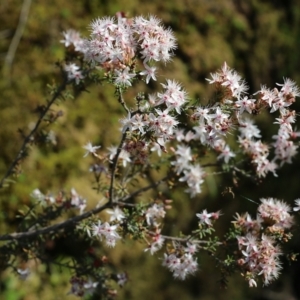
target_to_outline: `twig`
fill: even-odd
[[[161,179],[157,181],[156,182],[142,188],[121,199],[116,203],[122,203],[127,204],[126,202],[131,199],[140,194],[141,193],[154,188],[158,186],[162,183],[168,179],[168,176],[166,176]]]
[[[207,244],[211,243],[211,241],[203,240],[192,240],[193,236],[191,235],[187,236],[183,238],[179,237],[176,237],[164,235],[160,235],[160,237],[166,240],[177,242],[184,243],[191,241],[196,244]],[[147,231],[147,233],[151,236],[155,236],[158,234],[156,233],[151,231]],[[216,242],[217,245],[222,245],[222,242]]]
[[[122,105],[125,110],[126,110],[127,114],[130,114],[130,111],[126,105],[125,101],[124,100],[122,92],[120,87],[117,87],[118,99],[119,103]]]
[[[26,25],[31,4],[31,0],[24,0],[23,3],[19,19],[19,22],[16,30],[12,40],[9,47],[4,63],[3,68],[3,76],[9,79],[10,81],[11,73],[11,68],[15,55],[18,46]]]
[[[18,233],[18,232],[13,233],[0,236],[0,241],[16,240],[20,240],[26,238],[31,238],[40,235],[46,234],[52,232],[56,232],[67,227],[72,226],[84,219],[88,218],[94,214],[96,214],[106,209],[111,207],[111,203],[106,203],[106,204],[100,207],[95,208],[89,211],[77,216],[60,223],[46,227],[36,230],[33,231],[23,232]]]
[[[125,130],[122,135],[122,137],[119,145],[117,149],[116,154],[113,160],[113,164],[111,174],[111,180],[109,190],[109,202],[112,203],[113,203],[114,197],[113,198],[114,190],[113,192],[114,184],[115,174],[119,157],[120,154],[122,150],[123,144],[126,138],[127,132],[127,130]],[[121,104],[128,114],[129,115],[130,115],[130,111],[126,105],[124,100],[123,97],[122,92],[120,87],[117,87],[116,92],[118,95],[118,100],[120,104]]]
[[[113,164],[111,174],[111,180],[109,190],[109,202],[112,203],[113,203],[114,193],[113,194],[114,184],[115,174],[117,166],[118,159],[123,147],[123,144],[126,138],[127,133],[127,129],[122,135],[122,137],[119,145],[117,149],[116,154],[113,160]]]
[[[60,95],[63,90],[65,89],[68,82],[65,80],[59,88],[57,89],[52,98],[48,103],[44,110],[42,112],[34,127],[31,131],[25,138],[21,147],[16,157],[12,163],[11,164],[6,173],[3,177],[0,182],[0,189],[2,188],[6,179],[10,176],[13,171],[13,170],[17,165],[19,161],[23,158],[27,144],[29,144],[32,139],[32,138],[38,129],[44,117],[47,113],[52,105],[55,101]]]
[[[102,206],[93,209],[80,215],[67,220],[63,222],[46,227],[32,231],[22,232],[17,232],[0,236],[0,241],[17,240],[27,238],[31,238],[35,236],[57,231],[73,225],[83,220],[108,208],[112,207],[113,203],[108,202]],[[167,177],[165,177],[155,183],[155,185],[151,184],[134,192],[128,196],[119,200],[115,203],[122,204],[128,206],[127,201],[132,198],[139,194],[152,188],[157,186],[167,179]]]

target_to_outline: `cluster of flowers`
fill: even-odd
[[[284,84],[276,84],[281,87],[279,92],[277,88],[271,89],[262,86],[260,91],[254,94],[258,94],[258,99],[249,99],[245,94],[248,88],[240,76],[225,63],[219,72],[212,74],[212,78],[209,83],[213,83],[224,88],[227,99],[224,100],[227,109],[230,108],[234,113],[233,115],[241,134],[238,139],[239,143],[246,154],[248,154],[256,168],[257,174],[264,177],[269,171],[274,173],[278,167],[275,161],[279,160],[281,164],[286,162],[290,163],[292,158],[297,152],[297,147],[293,140],[300,135],[298,132],[294,132],[292,125],[295,121],[296,117],[295,111],[292,111],[287,108],[295,101],[295,98],[300,96],[300,90],[293,81],[289,79],[284,79]],[[271,160],[268,158],[269,154],[269,146],[260,141],[261,136],[257,127],[248,119],[242,116],[243,113],[254,114],[264,108],[269,108],[271,113],[279,110],[280,116],[274,123],[280,125],[277,135],[273,136],[275,142],[271,145],[274,147],[275,157]],[[208,121],[212,116],[207,117],[208,109],[202,118],[206,119],[204,130],[206,134],[213,130],[211,135],[218,137],[227,132],[232,122],[228,121],[228,116],[221,112],[221,120],[226,120],[222,128],[222,121],[217,127],[221,127],[221,133],[212,129],[216,128],[214,124]],[[205,134],[201,141],[207,143],[207,139]],[[196,116],[202,115],[198,111]],[[229,157],[234,155],[229,152]],[[227,148],[223,146],[223,149]]]
[[[163,247],[165,240],[160,234],[161,230],[161,223],[157,222],[164,218],[166,214],[166,206],[168,209],[170,205],[165,205],[161,203],[155,203],[150,206],[147,209],[144,213],[144,216],[147,224],[149,228],[153,228],[155,232],[150,234],[151,241],[148,245],[148,246],[145,250],[145,251],[149,251],[151,255],[152,255]],[[165,200],[165,204],[167,204],[173,201],[170,200]]]
[[[146,132],[152,132],[154,137],[160,140],[161,145],[172,138],[175,132],[175,128],[178,122],[172,115],[173,111],[175,110],[177,114],[180,114],[181,109],[187,100],[187,94],[177,82],[171,80],[167,80],[167,83],[162,85],[164,89],[162,93],[158,93],[154,95],[149,95],[149,100],[142,109],[144,113],[137,113],[131,116],[130,113],[125,119],[121,120],[123,127],[122,131],[124,132],[128,130],[132,132],[136,131],[143,136]]]
[[[164,257],[162,265],[168,268],[172,272],[174,277],[179,279],[184,280],[188,275],[193,274],[198,270],[198,265],[196,256],[197,252],[200,248],[197,244],[198,244],[199,240],[195,240],[187,242],[185,247],[181,241],[173,242],[173,249],[168,253],[164,253]],[[209,213],[205,210],[201,213],[196,214],[199,220],[199,227],[212,227],[214,222],[220,217],[221,213],[220,211]]]
[[[182,130],[178,130],[175,135],[178,142],[183,142],[185,145],[191,141],[200,141],[201,145],[209,147],[215,150],[218,154],[217,160],[222,160],[226,163],[236,155],[230,148],[226,141],[227,134],[233,131],[233,127],[238,127],[239,135],[237,140],[243,152],[249,156],[256,170],[257,176],[264,177],[269,172],[275,173],[278,166],[276,162],[279,160],[281,165],[286,162],[290,163],[292,158],[297,152],[297,145],[293,142],[300,134],[292,129],[292,124],[295,123],[296,115],[295,111],[288,110],[288,107],[294,102],[296,97],[300,95],[300,91],[294,82],[288,79],[284,79],[284,84],[276,84],[281,87],[280,92],[276,88],[270,90],[263,86],[258,93],[258,99],[249,99],[246,95],[248,88],[246,84],[236,72],[228,67],[226,62],[221,70],[215,73],[211,74],[212,79],[208,79],[209,83],[215,83],[217,87],[222,88],[225,95],[221,101],[209,107],[196,107],[191,117],[192,120],[197,122],[192,131],[189,131],[185,134]],[[271,113],[279,110],[280,117],[273,123],[280,125],[277,135],[272,136],[275,141],[272,145],[268,145],[260,140],[261,136],[260,131],[250,118],[246,117],[245,114],[254,114],[269,106]],[[176,160],[173,164],[177,173],[190,169],[192,159],[191,150],[188,146],[177,145]],[[194,166],[198,171],[198,187],[202,182],[202,175],[198,165]],[[201,191],[200,187],[199,189],[188,188],[188,192],[193,196]],[[275,155],[273,159],[269,159],[270,146],[273,146]],[[180,153],[183,148],[186,155]],[[188,183],[189,187],[194,185]]]
[[[212,226],[214,221],[220,218],[221,213],[220,211],[209,213],[208,213],[206,209],[201,213],[197,213],[196,215],[199,219],[199,224],[204,224],[210,226]]]
[[[148,149],[151,145],[151,151],[157,152],[160,157],[165,150],[165,147],[167,142],[174,139],[176,132],[176,127],[179,123],[176,118],[176,114],[179,114],[183,105],[187,102],[186,93],[176,81],[167,80],[166,84],[162,84],[163,88],[163,91],[154,95],[149,95],[149,99],[141,109],[142,111],[133,113],[129,113],[127,117],[120,120],[122,127],[122,132],[127,133],[128,138],[123,148],[127,154],[124,155],[124,150],[120,157],[124,164],[127,160],[142,163],[147,161],[149,153]],[[151,133],[151,143],[147,142]],[[137,137],[136,141],[131,137]]]
[[[188,275],[193,274],[198,270],[198,265],[197,260],[194,256],[197,250],[197,245],[192,243],[187,243],[186,248],[179,244],[174,243],[174,252],[169,254],[165,253],[162,265],[166,267],[173,273],[174,278],[178,278],[179,279],[184,280]]]
[[[86,207],[86,199],[82,198],[76,191],[73,187],[70,193],[70,197],[62,192],[60,193],[55,197],[51,194],[47,194],[47,195],[44,194],[38,189],[33,190],[30,196],[34,199],[38,201],[44,206],[55,204],[64,204],[66,208],[73,207],[78,208],[80,212],[80,214],[83,213],[83,212]]]
[[[178,142],[183,142],[188,152],[187,142],[195,141],[206,147],[214,149],[218,154],[217,159],[228,163],[236,154],[229,146],[226,140],[227,134],[237,127],[239,131],[238,142],[243,152],[250,157],[258,176],[263,177],[272,172],[275,176],[278,166],[277,161],[290,163],[292,158],[297,152],[297,145],[293,142],[300,134],[292,129],[292,125],[295,121],[296,113],[287,109],[300,94],[298,87],[290,79],[285,79],[283,84],[278,84],[280,91],[276,88],[272,90],[262,87],[258,93],[258,99],[250,99],[247,95],[248,86],[238,73],[228,67],[226,62],[219,72],[211,74],[212,79],[208,79],[210,84],[215,84],[223,89],[225,95],[221,101],[209,107],[195,107],[191,119],[197,122],[192,129],[185,134],[176,128],[180,125],[176,117],[182,110],[186,111],[187,94],[177,82],[169,80],[162,84],[164,91],[149,96],[143,107],[134,112],[128,112],[128,116],[121,120],[123,134],[127,132],[128,136],[119,157],[125,167],[128,162],[143,163],[147,162],[150,149],[160,155],[166,151],[166,143],[176,138]],[[91,23],[91,35],[90,40],[81,39],[73,30],[64,33],[65,39],[61,41],[67,46],[73,44],[76,50],[84,53],[86,60],[95,66],[99,66],[110,72],[115,79],[115,85],[123,84],[129,86],[135,74],[130,72],[134,72],[133,61],[137,58],[142,59],[145,70],[154,70],[147,64],[151,61],[169,60],[175,47],[175,39],[171,31],[163,28],[155,17],[150,16],[148,20],[141,17],[127,19],[119,15],[117,19],[113,18],[107,18],[97,19]],[[204,173],[200,165],[194,162],[190,155],[184,160],[182,155],[178,154],[182,146],[178,144],[176,152],[176,161],[172,162],[178,175],[183,175],[179,180],[187,183],[188,187],[187,192],[193,197],[201,192]],[[279,110],[280,116],[274,123],[280,125],[278,134],[273,136],[275,142],[271,145],[262,142],[260,131],[245,114],[253,114],[268,106],[271,113]],[[74,64],[66,66],[70,79],[80,80],[81,72]],[[109,156],[111,160],[116,155],[116,147],[111,147]],[[274,157],[270,158],[270,146],[274,147]],[[151,77],[143,71],[143,75],[147,75],[146,82],[156,77]]]
[[[150,79],[156,80],[155,74],[156,68],[148,64],[154,61],[161,61],[166,62],[170,60],[173,51],[176,47],[175,37],[170,29],[166,29],[161,25],[161,21],[151,15],[148,20],[142,17],[128,19],[119,14],[117,18],[106,17],[96,19],[90,24],[91,32],[90,40],[82,39],[77,31],[71,30],[64,32],[64,38],[61,42],[67,47],[73,44],[76,51],[83,53],[85,60],[93,66],[100,67],[113,74],[116,84],[131,86],[131,81],[136,75],[132,69],[133,64],[136,58],[140,58],[143,62],[144,70],[139,73],[145,76],[147,84]],[[82,73],[74,64],[66,66],[66,71],[70,79],[78,78],[78,80],[82,79]]]
[[[200,193],[205,173],[199,162],[193,145],[206,147],[215,151],[218,159],[228,164],[237,154],[229,146],[227,139],[229,133],[238,128],[237,142],[243,153],[249,156],[258,176],[263,177],[270,172],[276,175],[275,170],[285,162],[289,163],[298,150],[294,141],[300,134],[291,127],[295,123],[296,113],[288,108],[300,94],[298,88],[292,80],[284,79],[284,84],[277,84],[279,88],[269,89],[264,86],[255,94],[257,99],[247,96],[248,86],[238,73],[228,67],[226,62],[219,71],[212,74],[208,82],[222,89],[222,98],[219,102],[206,107],[187,107],[187,92],[176,81],[168,80],[162,84],[163,90],[138,101],[137,110],[130,109],[123,103],[128,114],[121,122],[122,139],[121,148],[109,147],[107,155],[110,161],[114,160],[118,152],[118,160],[125,168],[130,163],[147,165],[150,151],[155,152],[160,156],[164,153],[170,153],[167,144],[171,144],[171,165],[178,177],[178,181],[187,183],[186,191],[192,198]],[[65,38],[62,42],[67,46],[73,45],[75,50],[82,53],[89,66],[103,69],[119,90],[124,86],[131,86],[133,80],[144,76],[146,83],[156,79],[156,68],[152,64],[158,61],[169,62],[176,44],[172,31],[161,26],[157,18],[150,16],[148,20],[142,17],[128,19],[119,14],[117,18],[102,18],[94,20],[90,25],[91,33],[90,40],[82,39],[78,33],[72,30],[64,33]],[[250,286],[256,286],[256,278],[262,275],[264,283],[267,284],[277,277],[281,268],[279,258],[281,253],[276,238],[283,235],[293,222],[288,205],[275,199],[262,199],[258,211],[258,218],[254,221],[249,214],[237,217],[233,224],[244,234],[237,237],[240,254],[238,262],[245,274]],[[185,239],[178,239],[173,245],[173,249],[164,254],[163,264],[172,272],[175,278],[183,279],[197,270],[198,265],[195,256],[199,248],[199,240],[194,240],[187,243]],[[159,222],[165,215],[165,206],[154,202],[139,217],[139,223],[147,225],[148,234],[151,239],[146,250],[153,254],[163,247],[166,237],[161,235],[161,226]],[[115,207],[110,213],[110,221],[93,223],[88,231],[89,236],[104,238],[108,247],[114,247],[120,236],[125,216],[120,207]],[[274,123],[279,125],[278,134],[272,137],[276,141],[270,145],[262,143],[260,130],[247,115],[255,114],[266,108],[271,112],[278,112],[279,116]],[[220,217],[220,212],[209,213],[205,210],[197,215],[199,222],[199,231],[204,228],[211,229],[214,221]],[[74,64],[70,64],[65,67],[69,79],[77,83],[84,78],[82,71]],[[182,112],[189,114],[190,109],[194,110],[189,119],[195,124],[186,132],[180,128],[179,116]],[[96,158],[100,158],[96,152],[100,147],[88,143],[84,148]],[[86,203],[72,191],[72,205],[78,207]],[[140,59],[143,70],[136,72],[137,59]],[[274,157],[270,158],[270,146],[274,147]],[[82,290],[83,285],[75,281],[75,286]],[[36,197],[43,199],[43,195],[36,193]],[[300,209],[299,200],[294,210]]]
[[[242,257],[238,260],[238,264],[241,266],[245,273],[245,277],[249,282],[250,287],[258,285],[255,280],[258,276],[262,276],[265,286],[278,277],[281,267],[279,257],[282,253],[276,241],[279,236],[283,238],[286,230],[292,226],[293,222],[293,218],[290,214],[291,209],[286,203],[272,198],[261,199],[261,203],[258,208],[258,216],[254,221],[248,213],[242,216],[237,215],[236,220],[233,222],[237,228],[241,229],[244,235],[237,237],[239,250]]]
[[[117,240],[121,239],[121,238],[117,231],[118,227],[118,225],[111,225],[107,222],[104,222],[103,225],[99,219],[97,223],[92,226],[92,235],[97,237],[100,238],[101,241],[103,236],[104,238],[105,236],[107,246],[112,247],[114,247],[116,243]]]
[[[70,279],[71,286],[70,290],[67,295],[71,294],[80,297],[91,296],[96,290],[100,282],[94,281],[93,282],[91,278],[85,279],[87,278],[74,276]],[[124,286],[128,279],[127,273],[123,272],[125,273],[121,273],[113,274],[111,275],[113,280],[115,280],[117,284],[121,287]],[[117,291],[113,289],[109,289],[106,291],[112,300],[117,295]]]
[[[182,174],[185,175],[178,180],[187,183],[188,187],[185,191],[193,197],[197,194],[201,193],[201,185],[204,181],[203,178],[205,175],[205,173],[199,164],[192,165],[191,162],[193,160],[191,152],[191,148],[187,146],[179,144],[175,151],[176,157],[176,161],[170,162],[175,168],[177,175]]]
[[[155,203],[152,205],[146,210],[145,215],[146,220],[147,224],[153,226],[158,227],[159,225],[158,220],[164,218],[166,214],[165,207],[163,204],[159,204]]]
[[[82,297],[93,294],[98,285],[98,282],[93,282],[91,279],[87,280],[83,278],[73,276],[70,281],[71,285],[71,288],[68,294],[72,294],[79,297]]]

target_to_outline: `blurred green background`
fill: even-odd
[[[300,0],[247,0],[154,0],[150,1],[76,0],[72,1],[48,0],[32,1],[26,25],[9,73],[5,64],[5,58],[17,27],[23,1],[7,0],[0,2],[0,64],[1,68],[0,87],[0,175],[4,174],[22,142],[18,128],[27,131],[37,117],[36,106],[43,104],[47,96],[46,85],[54,82],[60,72],[54,63],[64,58],[64,46],[59,42],[62,38],[62,31],[72,28],[80,31],[84,35],[88,35],[88,25],[95,17],[112,16],[121,11],[131,16],[154,14],[173,29],[178,40],[177,56],[159,74],[159,81],[169,78],[179,81],[188,92],[191,99],[200,99],[201,103],[207,104],[211,95],[211,89],[205,80],[211,72],[215,72],[225,61],[245,78],[249,85],[251,93],[257,91],[262,83],[272,87],[286,76],[300,84]],[[29,156],[22,165],[23,171],[16,183],[0,191],[0,234],[13,231],[16,225],[15,215],[22,205],[31,203],[29,194],[37,187],[43,192],[75,189],[88,200],[88,208],[92,207],[101,199],[91,188],[92,175],[88,171],[90,160],[82,160],[83,152],[82,145],[90,141],[105,148],[118,141],[118,120],[123,114],[112,94],[113,90],[108,87],[95,86],[73,100],[69,100],[53,107],[65,113],[51,128],[57,140],[56,144],[32,149]],[[239,274],[230,277],[227,290],[221,290],[217,282],[219,275],[210,256],[199,257],[200,272],[183,282],[173,280],[172,275],[162,267],[158,255],[153,257],[143,251],[145,245],[129,242],[114,249],[101,249],[120,270],[128,271],[130,280],[127,285],[119,291],[119,299],[199,299],[203,300],[222,299],[238,300],[243,299],[280,299],[285,300],[300,299],[299,282],[299,265],[290,266],[285,261],[283,276],[268,288],[249,289],[247,284]],[[232,214],[236,211],[255,211],[255,205],[241,197],[245,196],[256,201],[261,197],[275,197],[291,203],[299,197],[300,161],[299,157],[290,165],[285,165],[278,173],[278,178],[271,176],[260,182],[242,179],[235,191],[235,199],[229,194],[222,196],[223,189],[233,185],[230,178],[208,176],[203,194],[193,199],[177,199],[168,221],[174,229],[186,232],[195,225],[194,214],[205,208],[212,210],[222,209],[224,214],[219,223],[220,233],[230,222]],[[76,299],[69,295],[69,273],[65,271],[61,273],[54,268],[49,275],[43,266],[33,265],[34,273],[23,283],[8,270],[0,274],[0,299],[10,300],[61,299]],[[266,136],[272,132],[267,125],[269,120],[267,114],[256,117]],[[296,227],[294,242],[289,247],[300,251],[299,235]],[[300,105],[296,103],[293,108],[300,112]],[[135,94],[132,90],[127,97]]]

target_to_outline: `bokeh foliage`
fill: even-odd
[[[300,0],[248,0],[213,0],[158,0],[146,1],[136,0],[118,1],[99,0],[53,1],[41,0],[32,2],[28,20],[14,59],[10,74],[4,73],[0,80],[0,118],[1,122],[0,139],[0,174],[4,174],[9,164],[17,153],[22,141],[21,130],[27,133],[33,121],[37,119],[36,108],[44,103],[47,93],[47,85],[57,81],[59,71],[55,63],[64,58],[64,46],[59,42],[62,38],[61,32],[70,28],[80,31],[83,35],[88,33],[88,25],[92,19],[123,11],[128,16],[155,14],[174,30],[179,43],[173,62],[165,66],[159,74],[159,81],[169,78],[179,81],[189,93],[190,99],[199,99],[204,105],[208,103],[213,91],[204,80],[225,61],[245,77],[253,93],[263,84],[273,87],[276,82],[282,82],[282,77],[288,77],[300,84],[300,58],[298,49],[300,45]],[[32,203],[29,195],[33,189],[56,192],[62,189],[66,191],[73,187],[88,199],[88,207],[93,207],[101,198],[91,187],[92,177],[88,170],[90,161],[82,159],[84,151],[81,146],[90,141],[105,148],[118,141],[118,120],[124,115],[113,95],[113,89],[106,85],[89,87],[87,91],[54,107],[56,111],[60,110],[64,113],[51,128],[44,128],[54,132],[57,143],[33,147],[22,165],[22,171],[19,177],[13,178],[16,182],[0,192],[0,233],[13,231],[17,223],[15,216],[22,205]],[[107,255],[115,265],[129,273],[130,281],[120,292],[120,299],[218,299],[272,299],[267,289],[250,291],[238,273],[230,279],[227,290],[220,291],[217,281],[220,277],[214,268],[215,262],[210,256],[199,258],[201,269],[196,276],[184,282],[174,281],[169,273],[160,266],[161,262],[155,257],[143,252],[144,246],[135,242],[130,241],[113,250],[105,248],[98,250]],[[285,166],[278,174],[278,178],[268,177],[262,182],[255,182],[242,178],[236,187],[229,178],[208,176],[204,193],[195,199],[189,199],[176,195],[174,210],[170,212],[168,231],[178,235],[178,230],[187,231],[195,222],[195,213],[204,208],[211,210],[222,208],[224,215],[219,226],[221,231],[229,225],[231,215],[238,210],[255,210],[254,204],[241,196],[256,200],[260,197],[276,197],[290,202],[299,197],[299,176],[300,158],[291,165]],[[67,297],[69,273],[55,268],[50,270],[33,265],[36,272],[25,282],[21,282],[8,270],[1,274],[0,298],[11,300],[20,299],[73,299],[71,295]],[[22,3],[16,0],[7,0],[0,3],[1,28],[0,33],[1,66],[5,68],[4,59],[17,26]],[[286,265],[286,275],[272,288],[283,293],[283,298],[296,287],[295,270]],[[267,134],[271,132],[267,126],[268,115],[261,115],[256,118]],[[129,100],[136,94],[130,90],[124,97]],[[235,195],[223,193],[228,187],[232,187]],[[295,109],[300,112],[300,105],[295,104]],[[296,241],[293,246],[300,249]],[[139,91],[145,86],[137,86]]]

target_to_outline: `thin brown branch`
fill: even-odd
[[[67,227],[72,226],[81,221],[108,208],[112,207],[113,203],[107,201],[107,203],[99,207],[93,209],[80,215],[67,220],[63,222],[46,227],[31,231],[25,232],[17,232],[0,236],[0,241],[17,240],[23,239],[30,238],[40,235],[58,231]],[[159,185],[167,179],[167,176],[156,182],[155,185],[151,184],[134,192],[128,196],[117,201],[116,204],[122,204],[129,207],[130,204],[125,202],[133,198],[139,194]]]
[[[166,240],[182,243],[192,242],[196,244],[207,244],[211,243],[211,241],[203,240],[193,239],[193,236],[191,235],[184,237],[176,237],[164,235],[160,235],[160,237]],[[156,232],[148,231],[147,231],[150,236],[156,236],[157,234]],[[222,242],[215,242],[217,246],[218,245],[222,245]]]
[[[97,207],[91,210],[80,215],[74,217],[63,222],[46,227],[31,231],[25,232],[17,232],[0,236],[0,241],[17,240],[25,239],[28,238],[32,238],[39,235],[47,234],[51,232],[57,232],[62,229],[64,229],[70,226],[73,226],[79,222],[85,219],[106,209],[111,207],[112,206],[108,203],[107,203],[102,206],[98,207]]]
[[[11,73],[11,69],[12,65],[15,55],[17,49],[25,28],[28,17],[31,4],[31,0],[24,0],[23,3],[19,19],[19,22],[16,30],[12,40],[9,47],[8,51],[6,55],[3,68],[3,72],[4,78],[8,78],[10,81]]]
[[[34,127],[31,131],[25,138],[22,145],[15,158],[9,167],[6,173],[3,177],[0,182],[0,190],[4,185],[5,181],[13,172],[13,171],[23,157],[27,146],[32,140],[40,125],[50,108],[55,101],[60,96],[62,91],[65,89],[68,82],[65,80],[61,85],[56,91],[49,102],[48,103],[45,107],[36,123]]]
[[[113,158],[113,162],[111,174],[111,180],[109,190],[109,202],[112,203],[114,202],[114,185],[115,175],[117,167],[118,159],[123,147],[123,145],[125,141],[127,133],[127,131],[125,131],[122,135],[122,137],[119,145],[117,149],[115,157]]]
[[[122,92],[120,87],[117,88],[118,100],[119,102],[123,107],[127,113],[128,114],[130,114],[130,111],[125,102],[123,96]]]
[[[166,176],[161,179],[155,182],[156,183],[151,183],[151,184],[140,189],[123,198],[118,201],[118,203],[125,203],[129,200],[137,196],[142,193],[154,188],[158,186],[162,183],[166,181],[168,178],[168,176]]]

